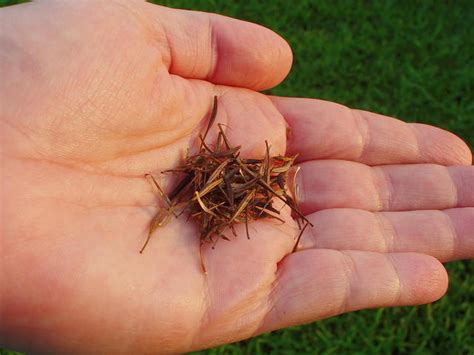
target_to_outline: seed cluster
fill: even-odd
[[[229,240],[223,232],[229,227],[236,237],[236,232],[234,227],[235,223],[245,223],[247,238],[250,238],[248,227],[249,221],[265,218],[272,218],[284,222],[279,216],[280,211],[273,206],[274,199],[277,198],[290,207],[294,213],[301,231],[295,248],[304,229],[310,223],[300,211],[293,198],[286,192],[288,172],[297,157],[278,156],[270,157],[270,147],[266,141],[266,155],[261,159],[247,159],[239,157],[241,146],[231,146],[225,134],[221,124],[218,124],[219,131],[216,144],[211,147],[205,143],[205,138],[217,115],[217,99],[214,97],[214,104],[210,119],[205,134],[200,136],[200,147],[198,153],[187,158],[182,166],[166,171],[183,175],[182,179],[170,194],[166,195],[154,178],[150,175],[164,201],[166,208],[160,210],[151,222],[147,240],[141,251],[145,248],[153,232],[159,227],[167,223],[172,214],[176,217],[185,212],[199,222],[201,243],[206,242],[216,243],[219,238]]]

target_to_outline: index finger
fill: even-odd
[[[300,161],[319,159],[338,159],[355,161],[370,165],[421,163],[433,163],[443,165],[470,165],[472,161],[472,155],[469,148],[460,138],[449,132],[436,127],[422,124],[407,123],[397,119],[365,111],[351,109],[342,105],[322,100],[294,98],[272,97],[272,101],[290,125],[290,133],[288,145],[289,154],[299,154]]]

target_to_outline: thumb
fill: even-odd
[[[292,62],[292,55],[290,47],[285,40],[272,31],[259,25],[215,14],[201,12],[173,9],[146,3],[143,9],[153,25],[156,35],[164,36],[165,48],[164,62],[168,67],[170,73],[191,79],[204,79],[216,84],[242,87],[254,90],[262,90],[270,88],[281,82],[289,72]]]

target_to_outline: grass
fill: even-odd
[[[276,95],[314,97],[338,102],[351,106],[413,121],[436,125],[452,131],[474,146],[474,29],[474,8],[469,0],[452,3],[437,1],[379,1],[374,3],[345,0],[303,1],[291,2],[283,0],[259,1],[175,0],[158,2],[165,5],[214,12],[258,23],[275,30],[288,40],[294,51],[295,62],[291,73],[284,83],[269,92]],[[357,312],[303,326],[278,331],[241,342],[197,353],[209,354],[354,353],[474,354],[474,339],[472,328],[474,321],[474,261],[461,261],[447,265],[450,276],[450,288],[446,297],[435,303],[425,306],[370,310]],[[13,1],[0,0],[0,6]],[[0,354],[8,354],[5,349]]]

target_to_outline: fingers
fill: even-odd
[[[474,166],[467,166],[447,167],[429,164],[370,167],[355,162],[329,160],[302,162],[300,171],[296,178],[299,204],[305,214],[328,208],[354,208],[372,211],[392,211],[438,209],[447,209],[457,207],[474,207]]]
[[[345,250],[355,250],[390,253],[395,252],[416,252],[430,255],[443,262],[461,259],[474,258],[474,208],[457,208],[443,211],[434,211],[388,212],[374,213],[362,210],[350,209],[333,209],[320,211],[307,216],[310,222],[314,223],[314,228],[308,228],[299,243],[299,249],[303,250],[311,248]]]
[[[423,304],[437,300],[447,291],[447,274],[442,265],[434,258],[420,254],[382,254],[366,252],[323,250],[314,249],[291,254],[283,260],[278,271],[276,283],[270,298],[270,310],[262,326],[261,333],[276,329],[309,322],[343,313],[367,308]]]
[[[339,159],[356,161],[371,165],[417,163],[434,163],[444,165],[451,165],[472,164],[472,155],[466,144],[460,139],[451,133],[435,127],[421,124],[409,124],[396,119],[364,111],[350,109],[344,106],[334,103],[320,100],[292,98],[272,97],[273,102],[288,122],[291,128],[291,134],[289,140],[289,150],[291,154],[299,153],[301,161],[316,159]]]
[[[166,43],[168,53],[164,59],[169,68],[169,72],[186,78],[205,79],[217,84],[244,87],[255,90],[263,90],[274,86],[284,79],[290,70],[292,59],[291,49],[285,40],[272,31],[259,25],[219,15],[200,12],[171,9],[148,4],[146,8],[146,14],[152,14],[156,29],[156,34],[161,36],[160,40]]]

